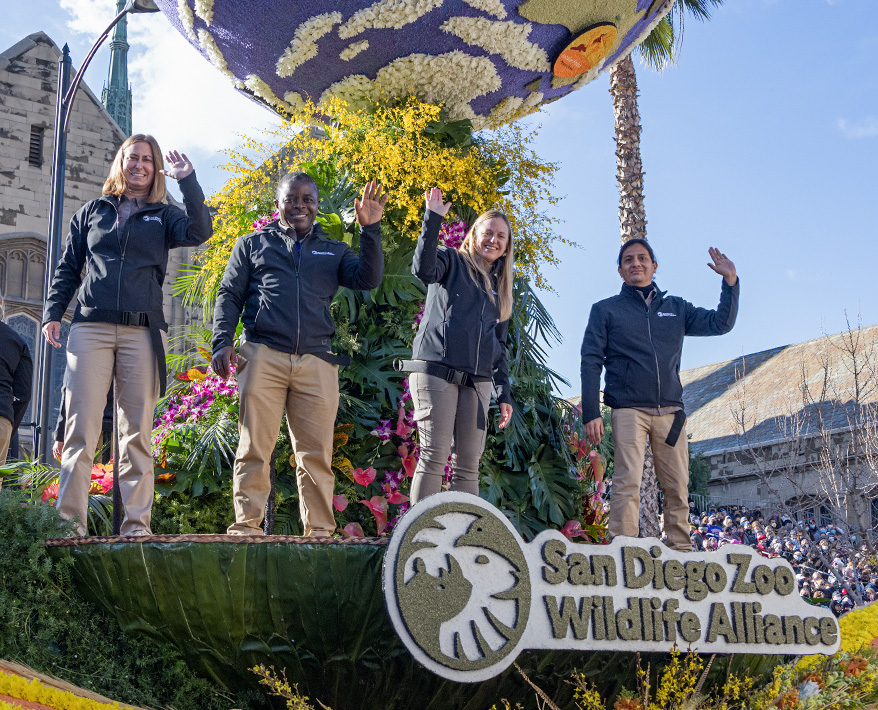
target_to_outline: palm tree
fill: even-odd
[[[620,195],[619,213],[621,241],[647,237],[640,141],[641,126],[637,98],[638,94],[635,68],[630,54],[610,69],[610,92],[613,99],[617,164],[617,179]],[[676,0],[670,11],[636,50],[642,60],[658,72],[674,63],[682,41],[685,15],[703,21],[710,18],[710,9],[721,5],[724,0]],[[655,475],[651,450],[648,444],[641,489],[640,536],[659,536],[658,486]]]

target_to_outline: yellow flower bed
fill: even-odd
[[[110,704],[95,701],[77,696],[70,692],[60,690],[43,684],[37,679],[29,680],[23,677],[0,672],[0,695],[4,695],[21,700],[42,704],[58,710],[104,710],[124,707],[115,701]],[[0,710],[20,710],[20,706],[0,701]]]
[[[557,164],[541,160],[531,148],[537,133],[517,124],[482,132],[471,145],[445,145],[431,139],[428,132],[441,117],[441,107],[410,99],[393,106],[376,106],[372,112],[355,110],[336,98],[318,108],[307,102],[281,126],[260,139],[244,136],[241,150],[229,152],[230,162],[223,166],[232,176],[210,203],[219,210],[214,219],[214,236],[196,258],[202,269],[199,287],[211,292],[221,279],[235,240],[252,230],[253,206],[271,200],[279,174],[304,161],[326,161],[350,175],[360,189],[371,178],[383,183],[396,227],[413,242],[418,234],[424,207],[424,190],[437,185],[447,199],[470,207],[477,214],[494,207],[506,212],[514,232],[517,268],[541,287],[550,287],[540,267],[559,263],[552,247],[557,243],[573,243],[554,231],[559,221],[545,211],[559,201],[552,191]],[[326,125],[326,135],[318,134],[304,127]]]
[[[841,617],[839,621],[841,641],[838,653],[853,653],[859,651],[862,647],[867,646],[878,636],[878,602],[848,613]],[[801,669],[823,660],[825,657],[821,655],[810,655],[802,658],[797,667]]]

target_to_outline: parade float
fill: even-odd
[[[160,405],[153,436],[158,478],[152,538],[111,537],[106,494],[113,477],[101,468],[94,475],[89,539],[59,537],[66,530],[49,509],[10,531],[31,530],[40,544],[20,548],[36,566],[22,584],[72,588],[70,607],[79,626],[90,607],[119,659],[107,658],[108,667],[140,668],[187,685],[186,692],[150,696],[175,707],[257,707],[262,702],[255,667],[334,708],[489,708],[502,698],[514,703],[532,697],[534,682],[565,708],[598,691],[607,698],[634,687],[675,663],[671,636],[630,638],[631,644],[589,649],[581,624],[595,610],[567,594],[552,618],[569,620],[571,642],[537,642],[494,675],[479,676],[477,685],[429,669],[391,618],[382,573],[388,543],[408,508],[408,485],[417,455],[417,434],[406,389],[392,362],[408,354],[426,291],[409,270],[426,188],[437,184],[454,204],[441,237],[453,249],[477,213],[494,206],[506,211],[516,235],[517,277],[508,356],[516,413],[508,430],[490,433],[481,466],[481,496],[501,517],[493,520],[523,545],[546,539],[603,542],[602,456],[583,443],[576,415],[552,394],[557,377],[548,366],[545,345],[558,334],[531,285],[551,286],[544,267],[558,263],[552,247],[563,240],[550,213],[555,165],[540,160],[530,148],[532,128],[514,121],[583,86],[626,56],[664,19],[672,0],[389,0],[316,3],[157,0],[164,15],[237,89],[285,118],[281,129],[262,140],[250,139],[229,159],[230,181],[213,197],[215,236],[176,288],[190,303],[209,310],[234,240],[272,218],[273,185],[289,169],[304,169],[316,179],[322,202],[318,220],[330,236],[358,247],[351,202],[365,181],[377,178],[390,195],[382,227],[386,265],[384,283],[372,292],[341,291],[332,308],[338,331],[332,347],[353,360],[340,374],[341,401],[334,444],[338,537],[323,542],[300,537],[291,443],[283,428],[273,459],[273,490],[264,538],[242,540],[221,534],[231,517],[231,470],[237,438],[237,390],[210,373],[206,342],[187,332],[188,353],[170,362],[177,383]],[[745,590],[742,595],[719,623],[728,647],[713,647],[712,678],[740,669],[755,677],[804,643],[834,651],[838,640],[822,620],[773,648],[735,625],[753,625],[756,611]],[[48,621],[34,611],[35,642],[20,646],[47,669],[106,690],[113,682],[70,656],[98,632]],[[54,471],[31,470],[32,498],[7,503],[8,512],[52,503]],[[492,641],[476,639],[467,654],[493,656]],[[712,592],[723,593],[731,570],[714,571]],[[782,575],[772,568],[772,594],[788,595]],[[607,557],[578,544],[570,557]],[[569,584],[595,584],[592,575]],[[508,621],[491,622],[496,634]],[[129,682],[128,697],[141,698]],[[704,575],[707,563],[692,560]]]

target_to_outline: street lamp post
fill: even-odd
[[[61,249],[63,223],[63,200],[65,181],[67,132],[75,95],[90,62],[117,23],[128,13],[150,13],[160,11],[153,0],[129,0],[100,36],[91,48],[72,82],[70,78],[71,59],[66,44],[60,60],[55,115],[49,221],[45,278],[43,296],[46,302]],[[51,430],[50,423],[54,354],[53,349],[44,338],[41,344],[41,368],[37,434],[39,459],[48,464],[51,460]]]

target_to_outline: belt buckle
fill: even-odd
[[[120,317],[120,325],[126,326],[130,325],[130,312],[121,312]]]

